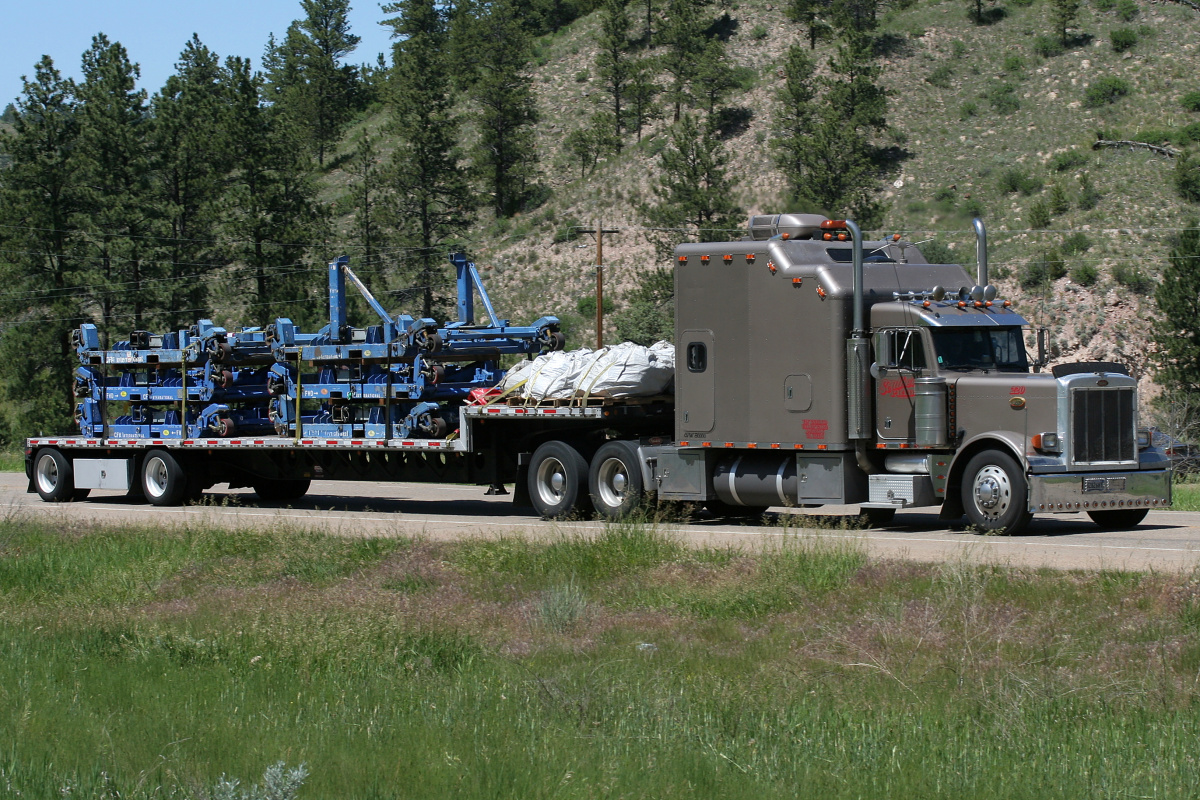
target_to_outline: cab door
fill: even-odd
[[[874,378],[876,418],[876,432],[878,440],[896,442],[915,442],[915,381],[928,371],[927,337],[921,329],[897,328],[880,330],[875,336],[875,351],[876,359],[871,371]]]

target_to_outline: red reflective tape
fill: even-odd
[[[314,444],[314,440],[302,440],[302,444],[309,445],[310,445]]]
[[[404,441],[400,444],[405,447],[411,447],[415,446],[415,442],[411,441]]]
[[[265,440],[254,440],[253,444],[260,445],[265,444]]]
[[[349,443],[356,446],[364,444],[364,442],[360,440],[353,440]]]
[[[339,443],[339,441],[337,440],[327,440],[326,439],[325,444],[330,445],[335,445]]]

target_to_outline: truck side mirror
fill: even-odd
[[[1037,330],[1037,356],[1034,365],[1034,372],[1040,372],[1047,362],[1047,358],[1045,337],[1047,328],[1042,327]]]

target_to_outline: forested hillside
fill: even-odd
[[[377,63],[359,64],[345,0],[302,0],[285,35],[265,43],[264,54],[216,54],[196,39],[183,43],[175,73],[162,88],[139,86],[136,55],[100,33],[82,59],[82,80],[65,80],[56,66],[80,55],[52,52],[28,72],[24,91],[0,125],[0,439],[70,429],[71,329],[91,320],[114,342],[135,329],[182,329],[202,317],[250,325],[288,316],[310,330],[322,325],[325,263],[343,252],[391,311],[447,317],[454,289],[446,253],[462,247],[478,262],[501,313],[523,323],[546,312],[564,316],[572,347],[594,342],[595,249],[587,229],[605,227],[607,338],[651,339],[670,329],[669,246],[684,239],[738,237],[748,214],[804,210],[852,217],[877,234],[900,233],[936,258],[974,263],[970,218],[982,215],[990,229],[993,277],[1033,322],[1047,327],[1053,359],[1118,359],[1171,392],[1172,425],[1186,425],[1200,381],[1197,336],[1200,224],[1200,10],[1191,0],[1007,0],[790,0],[784,3],[683,0],[506,0],[444,4],[407,0],[383,7],[381,17],[395,32],[395,50]]]

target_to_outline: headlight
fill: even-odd
[[[1151,433],[1149,429],[1142,428],[1137,430],[1137,446],[1139,450],[1147,449],[1151,443]]]
[[[1057,432],[1045,432],[1036,434],[1031,437],[1031,443],[1034,449],[1045,452],[1059,453],[1061,449],[1059,436]]]

